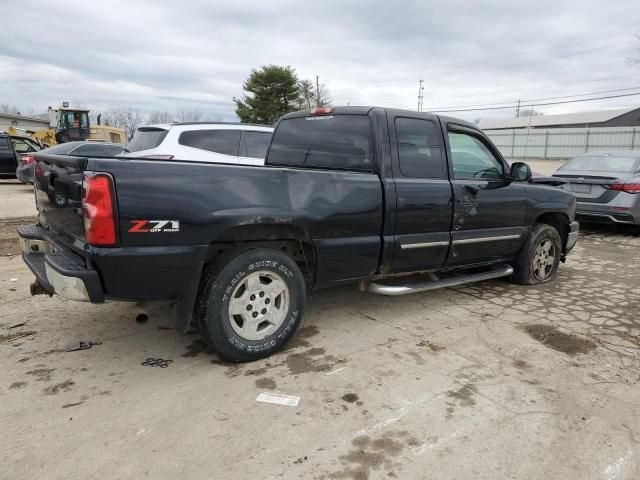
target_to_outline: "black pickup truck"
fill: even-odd
[[[314,109],[282,116],[276,127],[264,166],[199,163],[183,159],[169,161],[147,158],[92,158],[36,154],[35,179],[39,224],[19,228],[24,260],[37,277],[31,293],[55,293],[68,299],[100,303],[108,299],[134,301],[175,300],[176,328],[181,332],[196,326],[221,357],[242,362],[264,357],[280,349],[300,325],[308,291],[355,282],[364,290],[378,294],[399,295],[505,276],[522,285],[550,281],[578,238],[574,195],[561,188],[533,183],[528,165],[521,162],[509,166],[488,138],[473,124],[447,117],[384,108],[340,107]]]

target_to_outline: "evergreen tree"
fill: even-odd
[[[298,101],[300,94],[299,83],[294,69],[288,66],[284,67],[273,65],[269,65],[256,70],[252,70],[250,75],[243,85],[245,93],[241,99],[233,98],[236,108],[236,113],[242,123],[274,124],[280,116],[298,109]]]

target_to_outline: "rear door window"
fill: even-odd
[[[266,155],[269,144],[272,134],[269,132],[243,131],[243,144],[241,156],[247,157],[264,159]]]
[[[9,138],[7,137],[0,137],[0,150],[11,150]]]
[[[179,144],[226,155],[235,156],[239,156],[239,147],[241,134],[240,130],[193,130],[181,133],[178,140]]]
[[[267,163],[273,165],[364,171],[369,172],[373,170],[370,121],[367,115],[330,115],[326,116],[297,117],[281,121],[276,130],[269,151]]]
[[[432,178],[439,179],[445,177],[441,144],[438,133],[434,123],[428,120],[405,118],[397,118],[395,122],[398,153],[400,170],[403,176],[414,178]]]
[[[134,152],[153,149],[159,146],[167,135],[168,130],[155,128],[139,128],[135,133],[133,137],[126,147],[130,152]]]

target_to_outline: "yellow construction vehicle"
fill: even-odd
[[[9,134],[27,135],[40,144],[46,146],[73,141],[102,141],[126,145],[127,139],[124,130],[109,126],[100,125],[99,116],[97,126],[90,126],[89,109],[70,108],[68,102],[63,102],[62,107],[55,109],[48,107],[49,123],[49,128],[35,131],[13,127],[9,127]]]

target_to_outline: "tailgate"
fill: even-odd
[[[84,241],[84,226],[82,206],[83,172],[87,163],[87,158],[41,153],[35,153],[36,163],[34,169],[34,184],[36,196],[36,203],[39,214],[39,222],[42,226],[71,240],[76,238]]]

